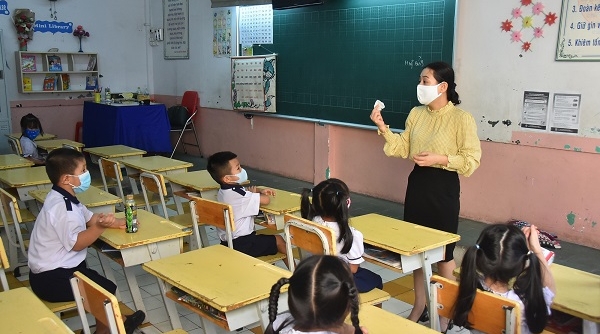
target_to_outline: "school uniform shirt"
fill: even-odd
[[[435,165],[431,167],[446,169],[468,177],[480,166],[481,152],[480,141],[478,137],[476,123],[472,115],[455,106],[451,101],[447,105],[438,110],[432,110],[427,106],[419,106],[412,109],[407,118],[404,131],[400,134],[394,134],[388,129],[383,132],[378,132],[385,138],[384,153],[388,156],[407,158],[411,158],[422,152],[430,152],[448,156],[448,166]]]
[[[93,213],[80,203],[76,197],[71,195],[63,189],[55,185],[46,197],[42,208],[37,218],[31,234],[28,255],[28,264],[30,269],[34,274],[60,268],[71,268],[75,267],[85,260],[87,253],[87,248],[79,251],[73,251],[79,233],[86,230],[86,224],[91,218]]]
[[[20,143],[22,151],[22,156],[25,157],[30,157],[36,159],[41,160],[42,158],[38,151],[37,146],[37,145],[34,141],[29,138],[25,136],[21,136],[20,141]]]
[[[258,214],[260,207],[260,194],[247,191],[243,186],[236,184],[223,184],[218,192],[217,199],[220,202],[226,203],[232,207],[235,222],[232,234],[233,239],[242,236],[248,235],[254,232],[254,217]],[[226,241],[226,231],[219,229],[217,229],[218,234],[221,241]]]
[[[279,334],[336,334],[335,332],[325,331],[317,331],[305,332],[293,329],[293,317],[289,311],[278,315],[273,323],[273,329],[276,330],[280,328],[285,321],[286,326],[280,330]]]
[[[348,253],[344,254],[341,254],[341,249],[342,251],[345,242],[337,242],[336,250],[337,254],[335,254],[346,262],[352,264],[360,264],[365,261],[362,256],[364,252],[363,235],[361,232],[352,227],[350,227],[353,236],[353,240],[352,245]],[[330,228],[334,231],[336,241],[338,240],[340,233],[339,226],[337,222],[328,222],[323,220],[321,216],[315,216],[312,221]]]

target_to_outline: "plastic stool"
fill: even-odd
[[[76,123],[75,134],[75,140],[76,142],[80,142],[80,132],[81,134],[81,138],[82,136],[83,123],[84,122],[80,121]]]

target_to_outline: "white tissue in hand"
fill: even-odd
[[[376,100],[375,105],[374,103],[374,108],[380,110],[380,111],[385,108],[385,107],[384,103],[379,100]]]

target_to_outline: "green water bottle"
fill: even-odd
[[[134,200],[132,195],[127,195],[125,206],[126,229],[126,233],[135,233],[138,231],[137,218],[137,208]]]

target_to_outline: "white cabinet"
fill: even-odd
[[[90,92],[94,90],[99,85],[99,77],[97,53],[65,52],[46,52],[24,51],[16,51],[15,54],[16,59],[17,75],[20,93],[31,93]]]

